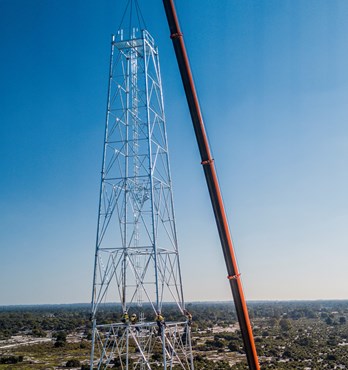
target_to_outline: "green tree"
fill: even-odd
[[[55,334],[56,340],[54,346],[57,347],[61,347],[65,346],[66,342],[66,333],[63,331],[61,331]]]
[[[289,331],[291,328],[291,324],[290,320],[286,318],[282,318],[279,322],[280,327],[282,331]]]

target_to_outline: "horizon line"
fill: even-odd
[[[333,301],[337,302],[348,301],[348,298],[318,298],[316,299],[253,299],[247,300],[247,303],[266,303],[299,302],[329,302]],[[86,306],[92,304],[89,302],[75,302],[73,303],[29,303],[7,304],[0,304],[0,308],[9,307],[27,307],[50,306],[74,306],[81,305]],[[185,305],[197,303],[234,303],[234,300],[198,300],[194,301],[186,301]],[[119,305],[122,303],[116,302],[107,302],[106,305]],[[175,302],[163,302],[163,304],[175,304]]]

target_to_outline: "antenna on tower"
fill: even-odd
[[[124,30],[124,34],[126,39],[136,38],[131,36],[135,28],[137,29],[137,33],[143,30],[147,30],[146,24],[144,19],[139,5],[137,0],[127,0],[127,5],[126,3],[125,9],[121,18],[121,21],[118,27],[118,30]]]

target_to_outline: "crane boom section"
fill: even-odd
[[[164,6],[174,48],[185,92],[196,137],[200,153],[205,176],[210,196],[216,222],[224,256],[237,315],[242,335],[248,363],[250,370],[259,370],[260,368],[246,303],[236,259],[233,245],[217,175],[209,144],[199,103],[185,46],[183,36],[181,32],[173,0],[163,0]]]

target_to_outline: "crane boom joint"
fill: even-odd
[[[213,163],[214,161],[214,159],[207,159],[209,160],[205,160],[200,163],[203,165],[209,165]]]
[[[178,33],[172,33],[170,36],[170,37],[172,40],[183,36],[184,35],[180,32],[176,32]]]
[[[239,273],[235,275],[229,275],[226,277],[230,280],[232,280],[239,279],[241,275],[241,273]]]

